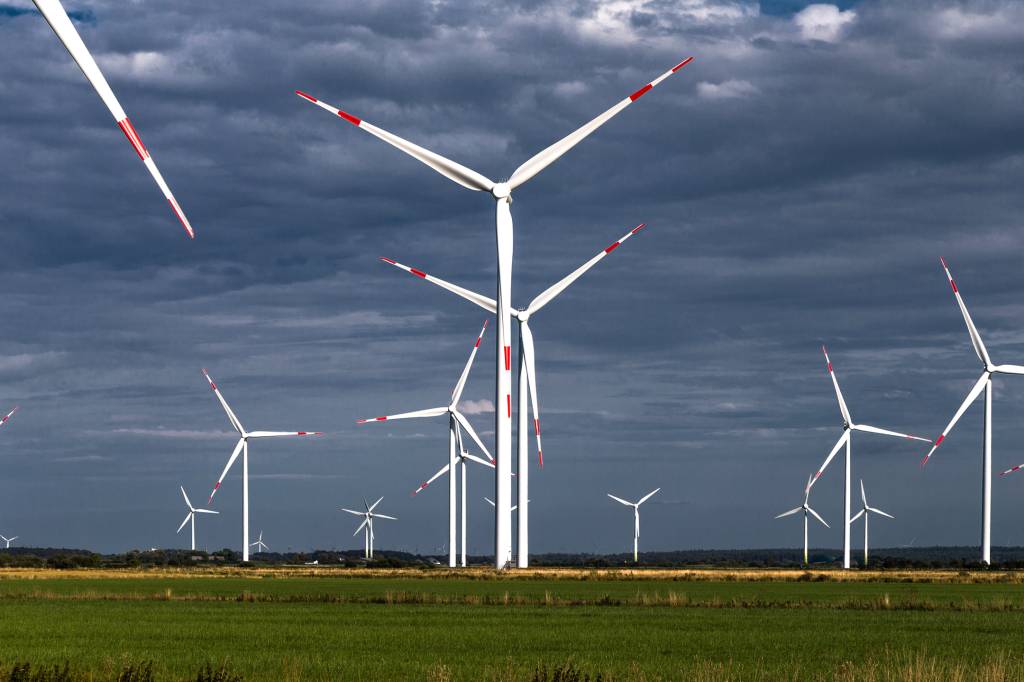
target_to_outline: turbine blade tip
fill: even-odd
[[[646,223],[641,223],[634,228],[632,229],[630,234],[634,234],[639,231],[645,227],[646,227]]]
[[[310,95],[300,90],[295,90],[295,94],[313,103],[317,103],[318,100]]]
[[[672,68],[672,72],[674,73],[680,69],[684,67],[694,60],[694,56],[689,56]]]
[[[379,260],[394,265],[397,263],[393,260],[385,257],[379,257]]]

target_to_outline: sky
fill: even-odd
[[[514,304],[519,307],[640,222],[649,225],[533,318],[546,466],[531,469],[531,544],[534,551],[620,552],[630,549],[632,518],[605,493],[633,499],[662,487],[642,509],[641,549],[796,547],[802,539],[799,519],[772,517],[801,503],[803,485],[841,434],[842,422],[820,348],[825,343],[855,421],[935,438],[982,370],[938,260],[945,256],[996,363],[1024,363],[1021,197],[1024,175],[1024,5],[1006,0],[808,3],[797,0],[616,0],[612,2],[235,2],[66,0],[66,7],[197,231],[190,242],[96,95],[30,1],[0,0],[0,317],[0,405],[22,408],[0,431],[0,532],[30,545],[84,547],[99,551],[186,546],[180,485],[204,502],[235,443],[230,426],[200,372],[206,366],[246,428],[325,431],[323,437],[255,442],[250,453],[252,527],[273,549],[360,548],[355,519],[337,510],[384,496],[379,510],[400,519],[377,528],[378,547],[433,553],[447,542],[447,494],[441,480],[413,499],[409,494],[448,460],[445,419],[357,425],[358,418],[445,405],[487,313],[377,260],[384,255],[493,297],[495,282],[493,200],[458,187],[408,157],[293,95],[297,88],[495,178],[505,178],[525,160],[686,57],[694,60],[515,193]],[[857,434],[852,473],[867,486],[869,503],[896,516],[872,524],[873,545],[977,544],[980,530],[981,405],[971,409],[923,471],[925,444]],[[995,471],[1024,462],[1024,380],[995,378]],[[210,549],[241,546],[241,480],[237,465],[213,501],[221,516],[200,518],[198,545]],[[994,480],[993,545],[1024,544],[1024,473]],[[464,393],[463,409],[486,441],[493,439],[493,325]],[[837,459],[814,488],[811,503],[833,527],[811,529],[813,546],[842,544],[842,470]],[[493,548],[492,473],[470,470],[469,550],[484,555]]]

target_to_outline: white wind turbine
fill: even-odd
[[[180,486],[181,491],[189,511],[183,522],[175,532],[180,533],[184,526],[191,521],[191,550],[195,552],[195,515],[198,513],[219,514],[219,512],[205,509],[198,509],[193,507],[183,487],[184,486]]]
[[[868,562],[869,546],[868,539],[868,521],[869,513],[875,513],[893,519],[893,516],[879,509],[869,506],[866,500],[866,496],[863,481],[860,481],[863,507],[850,521],[852,523],[862,516],[864,517],[864,567]]]
[[[262,530],[260,530],[258,536],[258,540],[255,542],[250,544],[249,547],[256,547],[255,553],[260,553],[269,550],[269,548],[262,540]]]
[[[10,538],[0,535],[0,540],[2,540],[6,543],[5,545],[5,549],[10,549],[11,544],[14,540],[18,539],[18,536],[14,536]]]
[[[194,238],[194,231],[131,122],[116,98],[105,78],[61,4],[58,0],[33,0],[34,3],[102,100],[154,179],[190,238]]]
[[[357,528],[353,534],[353,536],[357,535],[361,530],[364,531],[364,558],[369,559],[373,559],[373,546],[374,538],[373,523],[374,519],[398,520],[396,517],[380,514],[373,511],[382,500],[382,496],[372,505],[368,505],[364,497],[364,501],[365,512],[361,512],[345,508],[341,508],[342,511],[358,516],[362,516],[364,520]]]
[[[495,463],[475,456],[468,452],[464,447],[460,427],[456,425],[457,444],[459,453],[456,458],[456,463],[461,466],[460,476],[461,482],[461,567],[467,567],[467,470],[466,472],[467,461],[472,461],[495,470]],[[447,464],[429,479],[421,484],[412,494],[414,496],[426,488],[435,480],[442,475],[452,470],[451,464]]]
[[[519,500],[529,500],[528,436],[528,417],[527,392],[531,402],[535,434],[537,442],[539,465],[543,467],[537,382],[535,366],[535,347],[529,319],[606,256],[644,227],[642,223],[602,250],[581,266],[534,298],[525,309],[511,309],[511,315],[517,320],[519,327],[519,369],[517,442],[518,458],[516,470]],[[380,259],[461,297],[493,313],[497,313],[497,304],[495,300],[387,258]],[[529,567],[529,530],[528,504],[512,506],[511,511],[518,511],[517,565],[521,568]]]
[[[404,152],[456,183],[468,189],[490,193],[496,203],[497,276],[498,327],[496,337],[495,433],[497,466],[496,485],[495,564],[498,569],[505,568],[511,556],[511,350],[510,342],[511,312],[511,283],[513,255],[513,224],[510,209],[513,191],[536,175],[613,117],[667,78],[691,62],[693,58],[689,57],[581,127],[537,154],[518,167],[506,181],[496,182],[477,172],[323,102],[301,91],[296,94]]]
[[[803,511],[803,537],[804,541],[803,548],[803,564],[808,565],[808,537],[809,523],[808,514],[812,515],[823,524],[826,528],[830,528],[829,524],[814,510],[809,505],[809,498],[811,483],[811,477],[809,474],[807,485],[805,489],[805,499],[801,506],[782,513],[774,517],[778,519]]]
[[[660,487],[641,498],[638,502],[634,503],[615,496],[609,493],[607,496],[616,501],[624,505],[632,507],[634,512],[634,563],[638,563],[638,543],[640,532],[640,527],[639,506],[659,491]]]
[[[992,419],[992,386],[991,379],[993,374],[1024,374],[1024,366],[1016,365],[994,365],[976,327],[973,322],[956,284],[944,259],[940,258],[941,262],[966,324],[973,347],[983,366],[982,373],[963,401],[946,427],[935,441],[932,448],[922,461],[923,467],[966,410],[978,397],[985,390],[984,429],[982,455],[982,520],[981,561],[986,564],[990,564],[991,525]],[[1012,469],[1002,474],[1010,473],[1016,469]]]
[[[213,498],[236,459],[242,453],[243,503],[243,561],[249,561],[249,485],[248,462],[248,443],[250,439],[255,439],[273,437],[322,435],[322,432],[306,432],[246,431],[231,409],[207,371],[203,369],[203,373],[226,413],[230,423],[239,435],[239,439],[222,473],[216,483],[207,503],[212,502]]]
[[[410,418],[426,418],[447,415],[449,419],[449,461],[447,470],[449,477],[449,566],[456,567],[456,532],[457,514],[456,487],[457,427],[460,426],[465,429],[488,458],[492,459],[490,454],[467,419],[458,409],[458,404],[461,398],[467,379],[487,326],[487,321],[485,321],[461,375],[453,390],[450,402],[447,406],[443,406],[401,414],[382,416],[371,419],[358,419],[357,424],[387,421]]]
[[[825,356],[828,371],[833,383],[843,422],[843,433],[825,460],[808,485],[808,490],[815,484],[829,464],[841,448],[845,446],[844,530],[844,556],[843,567],[848,569],[851,565],[850,558],[851,468],[851,451],[852,431],[858,431],[932,443],[928,439],[862,424],[855,424],[846,405],[826,349],[823,345],[822,349]]]

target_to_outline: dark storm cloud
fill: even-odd
[[[445,542],[443,486],[408,498],[407,494],[445,462],[445,421],[355,427],[354,418],[445,404],[486,313],[376,259],[390,257],[487,294],[493,287],[493,206],[292,94],[296,87],[496,178],[686,56],[697,59],[516,193],[516,305],[520,306],[641,221],[650,225],[535,317],[547,467],[532,478],[536,550],[619,550],[628,541],[628,523],[603,493],[636,497],[661,484],[667,499],[644,516],[647,547],[793,545],[799,530],[770,517],[790,507],[841,431],[841,421],[819,348],[826,342],[856,420],[932,436],[940,430],[980,371],[937,259],[947,257],[997,362],[1022,362],[1019,193],[1024,172],[1022,8],[1012,2],[870,2],[808,7],[806,2],[555,2],[516,3],[68,3],[83,34],[193,223],[199,237],[189,243],[89,86],[28,1],[0,5],[0,214],[5,240],[0,256],[4,328],[0,399],[24,408],[4,429],[2,524],[32,543],[110,548],[175,544],[181,482],[200,500],[229,455],[234,439],[198,369],[208,367],[246,426],[321,430],[326,436],[253,447],[252,520],[284,547],[347,546],[350,529],[334,508],[382,493],[401,522],[389,530],[387,544],[427,551]],[[898,517],[878,530],[881,544],[976,542],[979,417],[974,408],[924,473],[915,468],[923,449],[898,441],[857,437],[854,466],[878,504]],[[1016,464],[1024,385],[1010,377],[996,381],[996,468]],[[492,344],[485,341],[465,395],[480,433],[492,431]],[[237,545],[239,486],[234,476],[217,497],[223,515],[199,533],[208,546]],[[471,471],[470,550],[489,552],[487,473]],[[1022,481],[996,481],[994,543],[1024,542],[1012,524]],[[817,510],[839,523],[840,466],[834,465],[815,490]],[[840,534],[816,533],[815,543],[838,546]]]

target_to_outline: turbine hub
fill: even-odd
[[[507,182],[501,182],[496,184],[492,187],[491,192],[495,199],[502,199],[510,197],[511,193],[511,188]]]

